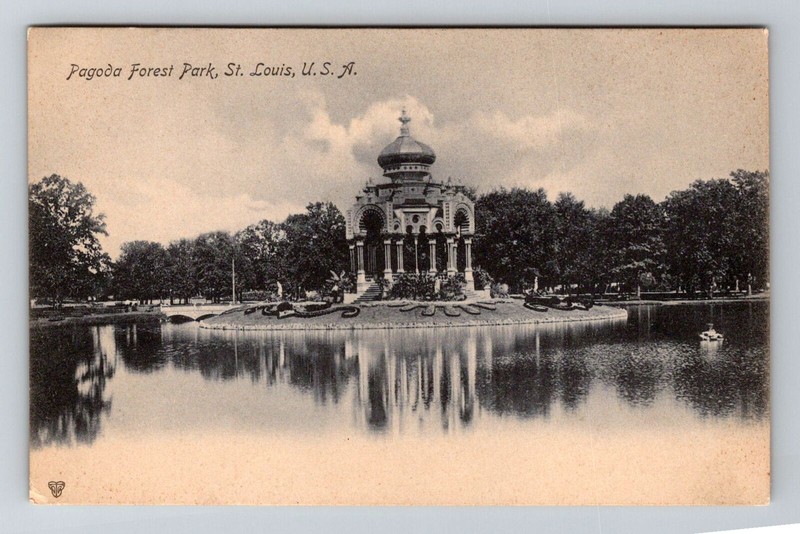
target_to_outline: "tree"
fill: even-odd
[[[592,275],[591,268],[592,260],[591,256],[593,252],[591,244],[595,238],[592,215],[585,207],[584,202],[578,200],[570,193],[561,193],[554,204],[556,219],[556,246],[555,269],[557,278],[562,286],[570,286],[574,284],[591,284]]]
[[[235,235],[240,251],[243,263],[243,269],[246,265],[247,269],[243,274],[244,280],[242,286],[243,290],[248,289],[267,290],[276,279],[278,275],[275,256],[279,241],[284,237],[283,232],[280,225],[268,220],[263,220],[258,223],[251,225],[240,231]]]
[[[547,199],[546,192],[541,188],[536,191],[516,188],[509,190],[502,188],[480,197],[476,204],[476,227],[475,258],[478,265],[487,270],[494,280],[519,288],[524,285],[531,287],[537,277],[542,277],[544,283],[555,281],[559,277],[555,263],[555,237],[556,215],[553,207]]]
[[[170,243],[166,250],[166,259],[167,273],[166,288],[169,295],[171,304],[175,298],[188,303],[188,299],[197,294],[197,284],[194,267],[194,241],[187,239],[181,239]]]
[[[169,272],[166,251],[160,243],[139,240],[122,244],[120,256],[114,266],[114,285],[116,298],[137,299],[144,302],[163,297],[168,293],[168,286]]]
[[[238,248],[235,240],[229,233],[221,231],[202,234],[196,238],[194,245],[193,262],[198,291],[207,298],[217,301],[232,295],[232,270],[234,262],[239,254]]]
[[[608,231],[609,244],[612,250],[612,259],[611,274],[629,290],[636,288],[638,292],[644,280],[657,280],[663,272],[664,248],[662,233],[664,219],[662,208],[646,195],[628,195],[613,207],[610,216]]]
[[[592,295],[596,292],[605,293],[611,280],[611,272],[613,267],[614,253],[611,243],[611,237],[613,236],[611,214],[606,208],[590,210],[588,235],[592,236],[588,244],[587,264],[586,269]]]
[[[106,268],[111,259],[102,250],[97,236],[107,235],[104,214],[94,214],[95,197],[88,192],[81,182],[75,183],[54,173],[29,186],[29,233],[30,255],[30,283],[32,297],[49,297],[55,305],[67,298],[83,298],[91,294],[99,276]]]
[[[766,280],[768,265],[768,175],[764,173],[749,173],[741,170],[732,173],[732,180],[722,179],[695,182],[686,190],[672,192],[663,204],[667,220],[665,235],[670,273],[677,279],[679,284],[691,291],[698,289],[708,292],[712,291],[715,284],[734,285],[737,279],[748,280],[751,276]]]
[[[732,260],[733,275],[738,279],[764,287],[769,280],[769,182],[770,176],[768,171],[746,171],[740,169],[731,173],[731,180],[737,192],[735,220],[736,237]]]
[[[286,289],[299,298],[302,290],[320,290],[325,284],[331,271],[338,272],[348,269],[349,260],[344,218],[336,206],[328,201],[308,204],[306,213],[291,215],[279,226],[282,237],[278,242],[273,262],[277,279],[286,285]]]

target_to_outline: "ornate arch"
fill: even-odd
[[[460,203],[455,208],[453,218],[453,225],[454,229],[460,228],[462,234],[468,234],[473,232],[473,227],[474,223],[472,209],[466,203]],[[464,221],[460,224],[456,223],[460,215],[464,216]]]
[[[366,228],[364,225],[364,219],[367,214],[371,212],[377,214],[381,221],[381,229],[385,231],[386,229],[386,216],[383,210],[378,206],[374,204],[370,204],[365,206],[364,206],[357,211],[354,220],[354,229],[356,234],[366,234]]]

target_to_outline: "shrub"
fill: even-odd
[[[380,301],[385,299],[390,298],[392,288],[394,284],[391,280],[384,278],[378,278],[376,281],[380,289]]]
[[[478,266],[473,272],[474,284],[476,290],[482,290],[491,288],[493,280],[489,273],[484,269]]]
[[[391,287],[388,298],[395,299],[426,300],[433,300],[436,296],[434,291],[435,279],[426,273],[418,275],[414,274],[404,274],[399,276]]]
[[[508,284],[502,283],[496,283],[491,286],[490,293],[493,298],[507,298],[509,294],[509,288]]]
[[[384,281],[378,282],[385,291],[389,299],[404,299],[422,301],[441,300],[452,301],[463,300],[465,296],[466,280],[461,272],[452,277],[442,274],[432,277],[426,273],[418,274],[403,274],[396,278],[394,282]]]
[[[444,279],[441,283],[438,294],[436,296],[437,300],[450,301],[465,300],[465,292],[466,282],[462,273],[459,273],[454,276]]]
[[[331,276],[328,278],[320,289],[320,294],[325,301],[335,303],[343,301],[344,293],[354,293],[356,288],[356,279],[353,273],[342,271],[338,273],[330,270]],[[334,286],[336,289],[334,292]]]
[[[262,302],[267,301],[273,301],[277,299],[276,293],[270,291],[262,290],[252,290],[250,291],[244,291],[241,296],[241,299],[243,302],[252,301]]]

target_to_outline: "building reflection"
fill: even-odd
[[[344,339],[345,353],[358,361],[358,386],[354,404],[355,418],[360,425],[376,430],[400,434],[411,425],[422,427],[433,422],[446,431],[456,431],[470,425],[476,413],[476,388],[478,369],[477,334],[473,331],[459,341],[440,335],[422,334],[413,338],[405,333],[390,332],[350,334]]]
[[[247,402],[270,398],[269,402],[241,408],[256,410],[299,396],[351,418],[356,428],[385,435],[432,432],[466,433],[483,418],[548,419],[581,409],[593,395],[612,395],[634,409],[652,409],[665,394],[703,417],[759,418],[768,414],[768,334],[751,327],[740,341],[734,328],[726,329],[726,344],[709,349],[699,345],[694,336],[683,338],[672,333],[691,331],[684,313],[666,322],[642,308],[631,322],[622,321],[440,329],[291,332],[259,332],[209,331],[186,325],[157,327],[117,326],[58,329],[31,332],[31,444],[92,442],[99,435],[102,422],[111,409],[111,382],[125,379],[125,374],[186,373],[235,387],[262,387],[265,393]],[[186,385],[192,395],[205,395],[209,392],[196,381]]]

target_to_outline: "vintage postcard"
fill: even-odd
[[[29,30],[30,500],[50,504],[477,505],[761,505],[770,500],[769,155],[768,33],[759,28],[679,29],[284,29],[36,27]]]

